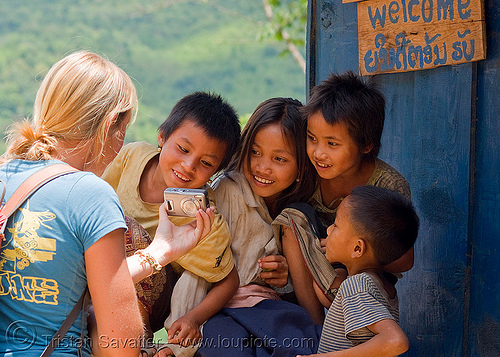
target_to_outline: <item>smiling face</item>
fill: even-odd
[[[268,207],[272,206],[275,199],[280,193],[291,185],[297,177],[298,173],[298,167],[296,159],[294,147],[285,139],[280,124],[270,124],[260,129],[256,134],[250,150],[250,164],[244,164],[244,174],[250,185],[254,193],[264,198]]]
[[[329,180],[341,177],[347,177],[358,173],[362,165],[362,154],[349,133],[346,124],[342,122],[330,124],[325,120],[321,112],[319,111],[308,118],[307,129],[307,151],[309,158],[315,167],[320,177]]]
[[[170,136],[166,141],[159,135],[159,143],[161,150],[159,161],[159,165],[166,187],[187,188],[198,188],[204,185],[217,170],[222,161],[228,145],[206,134],[204,130],[195,124],[190,120],[185,120]]]

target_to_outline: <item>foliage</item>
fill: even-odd
[[[267,21],[260,1],[212,0],[156,0],[145,2],[134,0],[17,0],[0,2],[0,10],[3,16],[0,27],[0,129],[4,131],[14,121],[30,115],[38,86],[50,66],[65,55],[76,50],[87,49],[108,57],[126,71],[135,81],[140,97],[139,116],[127,133],[127,141],[145,140],[155,143],[158,125],[164,120],[177,100],[188,93],[199,90],[207,90],[219,93],[231,103],[242,117],[252,112],[259,102],[273,96],[289,96],[305,101],[305,76],[291,58],[277,58],[285,46],[269,39],[258,40]],[[280,22],[286,23],[286,16],[275,10]],[[292,26],[286,28],[293,35]]]
[[[305,45],[305,27],[307,23],[307,8],[308,0],[268,0],[270,6],[273,7],[274,20],[274,24],[277,25],[274,29],[267,27],[270,35],[274,36],[279,41],[283,40],[280,30],[286,29],[296,45]]]
[[[308,0],[262,0],[264,8],[268,8],[267,12],[268,22],[261,32],[261,38],[266,39],[272,38],[283,43],[288,44],[281,53],[282,57],[292,55],[301,66],[305,65],[303,58],[295,58],[298,54],[295,47],[304,48],[305,44],[305,29],[307,22],[307,10]]]

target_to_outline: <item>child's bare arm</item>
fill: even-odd
[[[196,343],[201,337],[200,327],[206,320],[214,315],[222,309],[235,293],[239,286],[239,278],[235,266],[230,273],[222,280],[214,284],[201,303],[186,314],[174,322],[168,330],[169,343],[179,343],[184,346]]]
[[[331,352],[327,353],[310,355],[310,356],[337,357],[362,357],[366,356],[375,357],[392,357],[397,356],[407,351],[409,347],[409,342],[406,335],[395,321],[390,319],[384,319],[367,327],[376,335],[366,342],[351,348],[339,351]]]

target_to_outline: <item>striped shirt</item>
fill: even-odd
[[[382,320],[389,319],[399,322],[399,311],[397,295],[391,300],[378,279],[367,273],[360,273],[346,279],[341,285],[335,299],[332,303],[325,319],[318,350],[318,353],[322,353],[347,349],[359,344],[365,342],[375,335],[366,327]]]

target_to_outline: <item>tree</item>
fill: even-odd
[[[262,34],[266,37],[272,37],[281,42],[285,43],[287,48],[283,53],[292,55],[305,74],[306,68],[306,63],[304,57],[298,47],[305,47],[305,28],[307,21],[307,0],[262,0],[264,9],[268,22],[267,31]]]

